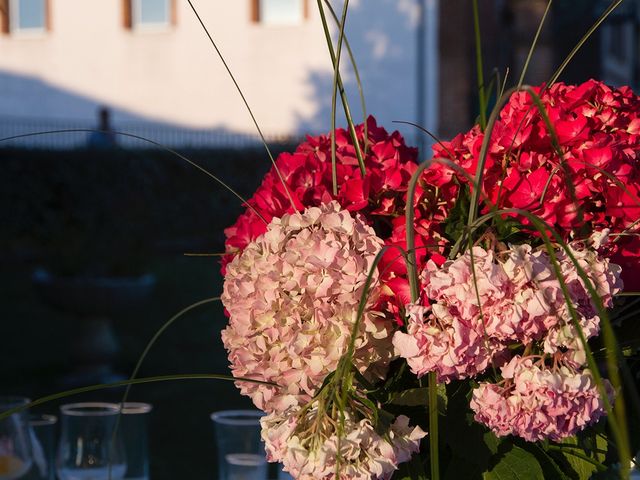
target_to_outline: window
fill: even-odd
[[[252,5],[252,16],[254,22],[270,25],[296,25],[301,23],[308,16],[307,5],[307,0],[253,0]]]
[[[130,28],[144,30],[163,29],[168,27],[173,23],[174,11],[174,0],[127,0],[125,3],[125,25]]]
[[[37,33],[44,32],[47,28],[47,23],[48,9],[47,0],[10,0],[8,3],[8,30],[13,33]]]

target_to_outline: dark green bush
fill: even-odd
[[[61,151],[0,149],[0,215],[3,227],[0,248],[8,256],[27,255],[41,260],[48,267],[61,274],[89,273],[127,275],[143,271],[149,255],[157,248],[190,251],[222,252],[223,247],[223,229],[233,223],[241,209],[240,201],[212,179],[191,165],[166,152],[154,150],[111,150],[103,151],[83,150]],[[216,175],[245,197],[250,196],[271,163],[263,149],[239,150],[197,150],[181,153]]]

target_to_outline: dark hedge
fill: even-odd
[[[36,258],[58,273],[131,274],[144,270],[149,255],[158,249],[216,252],[223,251],[223,229],[231,224],[242,210],[238,199],[198,169],[169,153],[155,150],[83,150],[61,151],[0,149],[0,216],[3,234],[0,238],[1,259],[17,259],[24,256]],[[198,150],[180,152],[227,183],[245,198],[250,196],[269,167],[270,162],[264,149]],[[275,153],[293,148],[281,145],[275,148]]]

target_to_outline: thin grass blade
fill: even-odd
[[[479,14],[478,4],[478,0],[472,0],[473,12],[473,18],[475,41],[476,67],[479,101],[480,126],[483,131],[486,126],[486,116],[487,102],[484,81],[484,68],[482,54],[481,34]]]
[[[548,13],[553,2],[553,0],[549,0],[547,4],[546,8],[540,21],[535,35],[530,47],[529,51],[527,56],[519,79],[517,85],[519,89],[522,85],[532,57],[534,52],[537,45],[538,40],[546,19]]]
[[[234,377],[226,375],[196,373],[198,374],[180,374],[148,377],[140,378],[133,380],[126,380],[104,384],[100,384],[77,388],[49,395],[42,397],[22,406],[13,408],[0,413],[0,421],[14,414],[27,409],[53,401],[84,393],[101,390],[115,388],[136,384],[145,384],[169,381],[194,380],[210,380],[241,381],[274,386],[278,386],[272,383],[241,377]]]
[[[364,140],[365,142],[364,147],[365,154],[367,153],[369,145],[368,135],[367,116],[368,118],[364,93],[357,63],[346,34],[344,32],[343,40],[349,56],[351,65],[353,69],[358,89],[363,117]],[[328,9],[337,26],[339,27],[340,22],[333,8],[328,0],[324,0],[325,5]]]
[[[211,178],[241,201],[243,205],[247,206],[251,210],[266,224],[266,220],[253,206],[231,187],[215,175],[197,163],[167,146],[155,141],[138,135],[117,131],[111,131],[115,135],[140,140],[155,146],[166,152],[171,154],[188,163],[203,173]],[[86,129],[70,129],[50,130],[16,135],[0,138],[0,143],[7,141],[35,136],[65,133],[83,133],[102,132],[98,129]]]
[[[260,137],[262,143],[270,159],[274,169],[289,199],[293,211],[296,211],[296,206],[289,188],[283,178],[277,166],[274,158],[253,112],[236,79],[217,45],[193,4],[191,0],[187,0],[188,3],[201,26],[217,54],[238,92],[249,114]]]

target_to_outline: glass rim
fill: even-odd
[[[64,415],[73,416],[108,416],[117,414],[121,412],[120,404],[104,402],[79,402],[77,403],[65,404],[60,406],[60,410]]]
[[[125,415],[140,414],[149,413],[153,408],[152,404],[143,402],[125,402],[118,404],[122,406],[122,413]]]
[[[31,399],[27,397],[16,395],[0,395],[0,412],[2,412],[18,407],[24,406],[30,403]]]
[[[35,414],[31,413],[29,419],[29,424],[32,426],[40,426],[55,425],[58,421],[58,417],[54,415],[48,414]]]
[[[213,422],[226,425],[249,426],[258,424],[260,419],[267,414],[259,410],[223,410],[211,413],[210,417]]]

